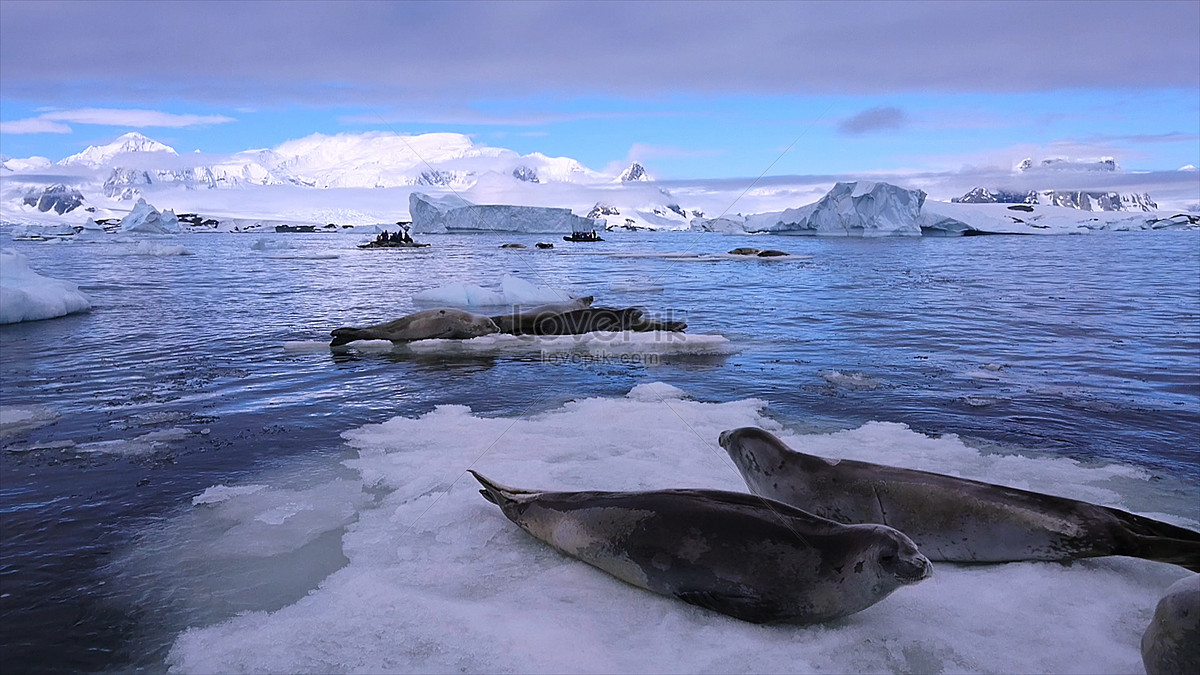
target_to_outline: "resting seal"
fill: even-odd
[[[932,566],[905,535],[883,525],[841,525],[781,504],[745,494],[710,490],[669,490],[642,492],[541,492],[503,487],[472,471],[483,487],[481,494],[524,530],[562,552],[594,566],[630,584],[749,622],[817,623],[852,614],[881,601],[900,586],[918,582],[931,574]]]
[[[644,318],[642,310],[635,308],[588,307],[572,308],[556,311],[555,306],[543,306],[517,315],[491,317],[502,332],[517,335],[570,335],[601,331],[634,331],[639,332],[664,331],[683,332],[688,325],[680,321],[662,321]]]
[[[568,301],[543,304],[524,311],[518,311],[514,306],[514,311],[508,314],[491,317],[492,321],[499,327],[499,332],[517,335],[531,333],[532,327],[537,320],[566,312],[590,307],[593,301],[593,296],[586,296],[581,298],[575,298]]]
[[[842,523],[881,523],[908,534],[931,560],[958,562],[1061,561],[1088,557],[1123,555],[1182,565],[1193,570],[1200,569],[1200,533],[1108,507],[1070,499],[944,475],[850,460],[832,460],[793,451],[773,435],[761,429],[748,427],[722,432],[720,442],[734,460],[751,491]]]
[[[1158,603],[1152,620],[1142,637],[1141,650],[1144,666],[1148,675],[1171,675],[1194,674],[1200,672],[1200,574],[1194,574],[1171,585]]]
[[[332,330],[331,346],[343,345],[356,340],[390,340],[396,342],[438,338],[447,339],[466,339],[495,333],[500,330],[490,318],[455,309],[432,309],[415,313],[389,322],[363,328],[345,327]]]

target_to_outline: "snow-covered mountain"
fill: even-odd
[[[1044,204],[1088,211],[1156,211],[1158,206],[1147,193],[1126,193],[1090,191],[1044,190],[1014,191],[977,187],[962,196],[951,199],[952,203],[980,204],[985,203],[1024,204]]]
[[[1094,171],[1115,172],[1121,168],[1113,157],[1103,157],[1091,159],[1086,159],[1063,157],[1047,157],[1036,163],[1032,158],[1027,158],[1021,161],[1016,167],[1016,172],[1061,171]]]
[[[111,165],[123,155],[136,154],[163,153],[171,157],[178,156],[173,148],[135,132],[130,132],[121,136],[111,143],[100,146],[90,146],[82,152],[64,158],[58,164],[64,166],[84,166],[97,168],[102,166]]]
[[[414,186],[438,186],[460,190],[470,188],[483,174],[498,173],[524,183],[568,182],[585,183],[608,181],[612,178],[591,170],[574,159],[534,153],[523,156],[511,150],[477,144],[464,134],[438,133],[408,136],[385,132],[370,132],[361,134],[313,135],[283,143],[272,149],[251,150],[222,157],[180,155],[173,148],[136,133],[127,133],[108,145],[92,146],[57,163],[61,166],[93,168],[101,175],[103,194],[117,200],[133,200],[154,187],[181,187],[185,189],[213,189],[251,186],[290,185],[317,188],[380,188]],[[7,160],[4,167],[16,172],[34,167],[34,160]]]
[[[637,162],[634,162],[622,172],[619,179],[622,183],[640,181],[649,181],[651,179],[641,164]]]

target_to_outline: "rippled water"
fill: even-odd
[[[430,237],[431,249],[359,252],[351,235],[271,235],[298,248],[290,251],[253,251],[256,235],[191,235],[180,240],[195,255],[175,257],[132,256],[133,245],[12,243],[42,274],[73,279],[95,300],[93,312],[59,319],[0,327],[0,380],[4,406],[41,406],[59,414],[49,425],[1,439],[0,662],[18,669],[103,671],[147,663],[138,611],[115,601],[105,561],[133,537],[174,512],[205,488],[279,466],[344,453],[340,432],[397,415],[419,415],[442,403],[465,403],[480,412],[516,416],[547,410],[575,397],[623,394],[640,381],[663,380],[702,400],[766,399],[771,413],[795,428],[847,428],[869,420],[903,422],[927,434],[955,433],[986,447],[1137,464],[1168,479],[1195,486],[1200,467],[1200,232],[1152,232],[1083,236],[881,240],[612,233],[600,244],[557,244],[555,251],[535,251],[533,236]],[[323,340],[334,326],[380,322],[411,312],[414,292],[459,280],[495,287],[503,273],[597,297],[597,304],[636,305],[687,319],[691,333],[720,333],[740,349],[728,356],[662,356],[658,362],[542,361],[536,353],[457,356],[348,353],[284,349],[285,342]],[[681,259],[668,254],[721,252],[739,246],[780,248],[812,258],[773,261]],[[337,259],[279,258],[271,255],[331,252]],[[521,241],[529,250],[498,250],[501,241]],[[664,257],[621,257],[622,253],[662,253]]]

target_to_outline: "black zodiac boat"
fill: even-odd
[[[364,249],[387,248],[419,248],[431,246],[426,243],[418,243],[413,240],[406,229],[402,228],[393,234],[389,234],[386,230],[380,233],[375,240],[362,244],[358,244],[358,248]]]
[[[598,236],[595,230],[583,232],[574,232],[569,236],[563,236],[564,241],[579,242],[590,242],[605,241],[600,237]]]

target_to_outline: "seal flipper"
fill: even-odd
[[[1144,559],[1179,565],[1194,572],[1200,572],[1200,542],[1193,540],[1186,540],[1163,537],[1134,536],[1137,546],[1136,552],[1129,554]]]
[[[1111,553],[1115,555],[1127,555],[1155,561],[1179,565],[1195,572],[1200,572],[1200,532],[1109,507],[1108,511],[1117,517],[1128,536],[1121,541],[1126,542]]]
[[[788,618],[777,603],[771,603],[758,596],[725,593],[703,590],[681,590],[674,593],[675,597],[687,603],[694,605],[748,622],[761,624],[779,622]]]
[[[363,329],[352,327],[343,327],[331,331],[332,340],[330,346],[338,346],[362,339],[366,339],[363,335],[364,331]]]
[[[541,494],[537,491],[510,487],[496,483],[471,469],[467,469],[483,487],[480,491],[481,495],[490,502],[499,506],[503,509],[506,505],[521,501],[520,497]]]

